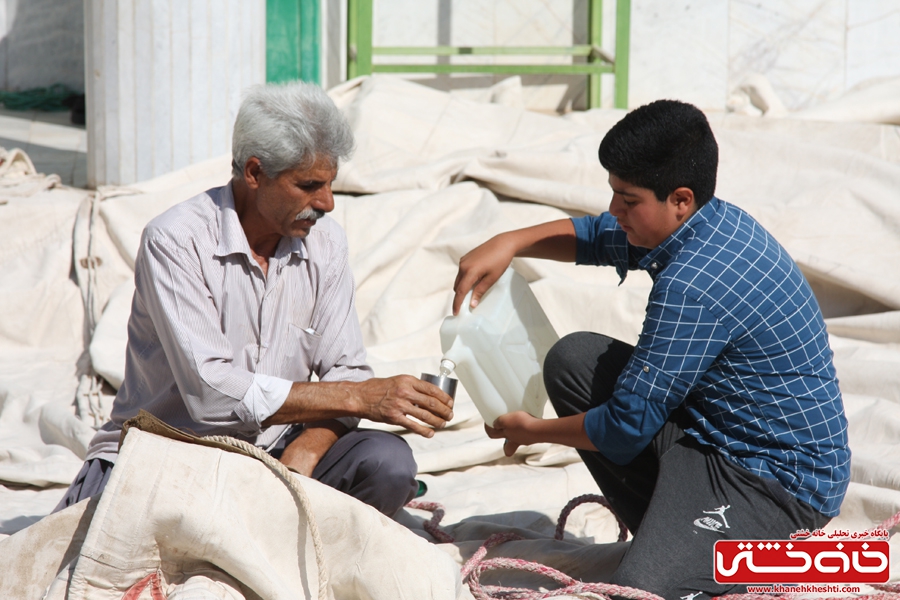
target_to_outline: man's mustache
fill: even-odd
[[[295,218],[296,221],[302,220],[306,220],[315,221],[326,215],[325,211],[309,207],[299,213]]]

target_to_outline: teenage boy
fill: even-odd
[[[517,255],[615,267],[623,281],[629,270],[645,269],[653,280],[643,327],[636,347],[597,333],[581,332],[566,336],[549,352],[544,365],[545,386],[559,419],[540,420],[522,412],[508,413],[485,427],[490,438],[506,438],[505,451],[509,456],[521,445],[548,441],[575,447],[615,511],[633,533],[633,540],[611,582],[638,588],[672,599],[739,593],[745,588],[714,583],[713,544],[720,539],[786,539],[799,529],[817,530],[838,514],[849,480],[850,452],[847,445],[847,425],[824,322],[815,297],[795,262],[771,235],[743,210],[714,197],[719,149],[705,116],[695,106],[663,99],[632,111],[613,127],[600,144],[599,157],[614,191],[607,214],[563,220],[500,234],[461,258],[452,311],[456,314],[467,292],[473,288],[473,307]]]

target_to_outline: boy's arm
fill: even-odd
[[[569,218],[500,234],[477,247],[462,257],[454,286],[453,315],[457,314],[468,291],[473,290],[471,308],[475,307],[482,296],[505,271],[514,257],[527,257],[549,259],[566,262],[574,262],[576,257],[576,239],[574,225]]]
[[[495,420],[493,426],[485,425],[486,432],[490,438],[496,439],[505,438],[504,453],[511,457],[519,446],[540,443],[554,443],[585,450],[598,451],[588,437],[584,425],[584,414],[551,419],[538,419],[522,410],[502,415]]]

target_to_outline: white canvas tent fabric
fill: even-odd
[[[370,359],[377,376],[435,371],[441,358],[438,328],[449,310],[458,259],[475,245],[502,231],[558,218],[606,210],[610,192],[595,152],[605,132],[624,113],[600,110],[554,117],[498,105],[475,103],[394,78],[374,77],[351,82],[330,92],[351,121],[357,140],[356,154],[339,172],[334,218],[346,229],[357,288],[357,307]],[[20,197],[0,195],[0,215],[0,265],[0,371],[0,535],[17,532],[48,513],[80,466],[86,442],[104,418],[124,369],[125,328],[133,289],[131,270],[143,224],[173,204],[230,178],[230,157],[223,157],[126,189],[104,189],[95,194],[56,187]],[[853,471],[849,496],[829,529],[865,530],[900,511],[900,274],[900,129],[891,125],[757,118],[718,114],[709,116],[721,148],[717,195],[749,211],[790,251],[812,284],[826,317],[850,424]],[[463,388],[459,390],[453,423],[430,440],[407,434],[429,491],[425,498],[445,504],[445,529],[458,541],[437,546],[460,565],[492,532],[515,531],[527,539],[502,545],[495,552],[544,562],[586,582],[607,578],[622,552],[614,519],[599,505],[579,507],[568,521],[565,541],[552,541],[557,514],[571,497],[598,490],[574,451],[547,444],[526,448],[510,459],[502,457],[501,442],[485,437],[482,422]],[[576,330],[600,331],[634,343],[641,326],[650,281],[643,273],[632,273],[621,287],[614,271],[517,258],[513,266],[528,279],[560,336]],[[0,553],[28,551],[27,534],[65,519],[72,536],[85,510],[72,508],[0,543]],[[422,526],[426,512],[403,510],[396,520],[430,541]],[[503,575],[504,583],[521,581],[533,589],[548,583],[527,576]],[[893,536],[893,580],[900,580],[900,538]],[[0,562],[0,582],[10,577]]]

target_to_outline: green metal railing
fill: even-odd
[[[588,75],[588,106],[593,109],[600,106],[602,73],[610,73],[615,76],[614,103],[617,108],[628,108],[628,82],[630,31],[630,0],[616,0],[616,32],[615,57],[602,50],[602,0],[589,0],[588,31],[589,44],[570,46],[483,46],[476,47],[440,46],[429,47],[383,46],[373,47],[372,42],[373,0],[348,0],[348,78],[375,73],[500,73],[526,75],[547,74]],[[513,56],[562,56],[585,57],[587,62],[567,64],[401,64],[372,61],[375,55],[382,56],[451,56],[474,55]]]
[[[266,78],[268,82],[285,82],[300,79],[307,82],[320,83],[320,43],[319,0],[266,0],[266,23],[267,27],[266,44]]]

